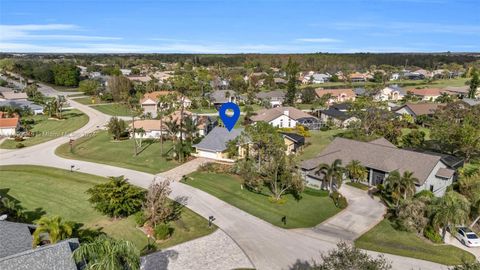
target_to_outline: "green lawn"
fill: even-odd
[[[78,98],[72,99],[75,101],[85,105],[101,104],[105,104],[108,103],[103,101],[97,97],[80,97],[82,98]],[[92,104],[92,100],[93,98],[93,102]]]
[[[36,133],[36,136],[28,138],[21,142],[26,146],[30,146],[45,142],[62,136],[66,136],[70,133],[84,126],[89,121],[88,116],[74,109],[72,110],[67,110],[63,112],[64,119],[60,120],[54,119],[49,119],[47,115],[38,115],[26,117],[23,119],[34,119],[35,123],[32,128],[32,132]],[[0,146],[0,148],[9,149],[14,149],[19,142],[7,139]]]
[[[36,220],[42,215],[59,215],[67,220],[84,224],[84,228],[99,229],[113,237],[132,241],[139,249],[143,249],[147,243],[147,236],[135,226],[133,215],[127,218],[114,220],[109,218],[94,210],[88,201],[88,195],[84,192],[93,185],[103,182],[105,178],[87,174],[52,168],[36,166],[0,166],[0,181],[2,185],[0,189],[0,195],[13,197],[26,209],[30,221]],[[159,245],[160,249],[171,246],[206,235],[214,231],[216,227],[208,228],[208,221],[186,208],[182,208],[181,218],[172,224],[174,231],[173,237]]]
[[[456,87],[465,86],[465,82],[469,79],[465,78],[454,78],[456,79],[446,80],[436,80],[429,83],[426,83],[422,81],[420,81],[421,83],[414,85],[406,87],[408,89],[416,88],[429,87],[443,88],[448,86],[452,87]]]
[[[306,144],[310,143],[310,145],[306,146],[303,151],[299,156],[301,160],[304,160],[313,158],[319,154],[334,138],[333,136],[346,131],[342,129],[334,129],[336,130],[320,131],[310,131],[311,137],[306,137]]]
[[[437,80],[427,83],[423,80],[406,80],[388,81],[386,85],[397,84],[407,88],[424,87],[439,87],[441,88],[449,86],[464,86],[467,79],[465,78],[454,78],[456,79],[444,80]],[[335,82],[329,82],[321,84],[308,84],[299,86],[300,89],[307,88],[317,88],[321,87],[326,89],[329,88],[349,88],[356,87],[375,86],[382,85],[377,83],[369,82],[357,82],[353,83]]]
[[[210,108],[202,108],[188,110],[191,111],[193,113],[216,113],[218,112],[213,106]]]
[[[177,162],[168,160],[161,155],[160,143],[154,143],[150,145],[144,146],[144,150],[137,156],[133,156],[134,144],[133,140],[113,141],[112,136],[105,131],[102,131],[94,135],[83,137],[75,141],[73,147],[73,152],[70,152],[70,144],[65,144],[56,149],[56,154],[65,158],[82,160],[111,165],[151,173],[159,173],[173,168],[179,164]],[[172,147],[171,141],[164,141],[164,154]]]
[[[124,104],[100,104],[96,105],[92,105],[91,107],[99,111],[108,115],[117,116],[132,116],[132,113],[128,106]]]
[[[474,261],[475,257],[471,254],[463,250],[453,246],[447,245],[437,245],[420,238],[413,233],[395,230],[389,220],[384,220],[354,242],[358,248],[371,250],[386,253],[426,260],[448,265],[461,264],[463,259],[470,261]]]
[[[339,212],[341,210],[336,208],[326,192],[317,192],[316,196],[311,193],[303,193],[302,198],[298,201],[291,195],[284,196],[286,200],[285,204],[271,203],[268,195],[254,193],[245,189],[241,189],[241,179],[236,176],[226,174],[222,174],[199,172],[194,172],[190,177],[186,183],[187,184],[204,191],[234,206],[277,226],[287,228],[291,228],[312,227],[318,224]],[[286,227],[281,221],[283,216],[287,216],[287,222]]]

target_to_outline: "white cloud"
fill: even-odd
[[[390,34],[397,33],[443,33],[471,35],[472,34],[480,34],[480,25],[451,24],[447,24],[423,22],[381,22],[383,23],[364,21],[359,21],[355,22],[340,22],[331,24],[330,27],[337,30],[355,30],[378,29]],[[316,24],[311,24],[311,26],[321,26]],[[322,27],[329,26],[322,23]]]
[[[60,31],[66,31],[79,30],[80,27],[70,24],[27,24],[23,25],[0,25],[0,41],[4,42],[8,41],[41,40],[53,40],[76,41],[84,41],[107,40],[117,40],[122,39],[117,37],[95,36],[82,35],[60,34],[50,34],[51,31],[57,33]],[[49,32],[46,34],[38,34],[38,32]]]
[[[300,38],[295,40],[295,41],[300,42],[317,43],[337,43],[342,41],[338,39],[328,38]]]

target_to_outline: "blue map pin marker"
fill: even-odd
[[[240,109],[238,105],[232,102],[227,102],[222,105],[219,110],[219,115],[228,131],[231,131],[235,125],[239,118],[240,114]],[[230,109],[230,110],[233,110],[233,115],[227,115],[226,111]]]

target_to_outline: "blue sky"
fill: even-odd
[[[480,52],[480,20],[478,0],[372,0],[368,1],[344,0],[309,1],[265,0],[250,1],[246,0],[197,0],[185,1],[139,0],[135,1],[119,0],[79,0],[0,0],[0,52],[96,52],[101,53],[116,52],[129,53],[146,52],[171,53],[245,53],[249,52],[270,53],[339,52],[437,52],[441,51]]]

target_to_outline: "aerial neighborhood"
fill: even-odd
[[[367,61],[383,62],[388,55],[336,57],[337,64],[331,66],[320,62],[334,55],[217,55],[213,61],[206,55],[108,55],[15,54],[3,53],[0,60],[0,269],[286,269],[301,261],[323,263],[333,258],[332,252],[356,252],[374,260],[378,267],[356,269],[447,269],[478,264],[480,256],[480,62],[477,55],[404,55],[388,65],[366,65]],[[233,103],[240,108],[240,116],[230,131],[219,113],[221,106]],[[316,65],[307,59],[317,57]]]

